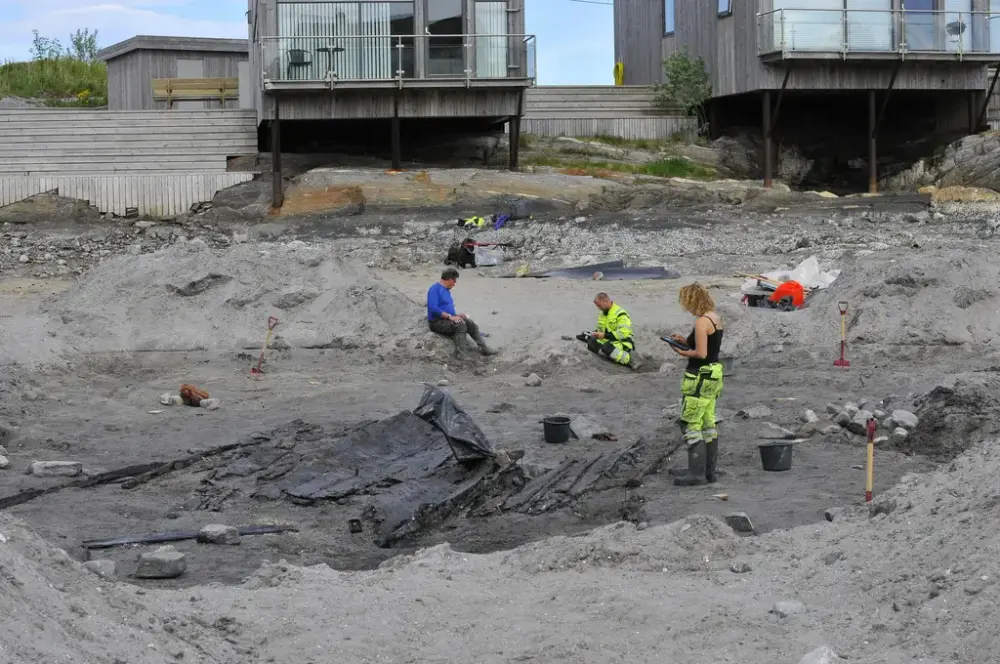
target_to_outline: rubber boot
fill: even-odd
[[[452,336],[452,338],[455,348],[455,355],[458,360],[467,360],[471,358],[470,349],[468,343],[465,338],[466,334]]]
[[[630,355],[630,360],[627,366],[634,371],[639,370],[642,366],[642,362],[634,351]]]
[[[712,484],[716,483],[718,478],[717,475],[718,448],[718,438],[706,444],[706,469],[705,476],[707,483]]]
[[[495,351],[489,348],[477,326],[475,334],[469,332],[468,336],[474,341],[482,355],[489,356],[495,354]]]
[[[683,476],[675,478],[674,485],[679,486],[694,486],[706,484],[705,476],[706,472],[706,446],[704,441],[700,441],[688,447],[688,472]]]

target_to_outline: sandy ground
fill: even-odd
[[[305,247],[293,246],[283,266],[304,265],[319,276],[266,285],[270,268],[237,252],[280,250],[251,242],[246,249],[191,248],[191,267],[142,283],[141,273],[157,253],[107,262],[75,282],[10,275],[0,283],[5,358],[26,358],[2,369],[2,418],[17,431],[5,445],[11,467],[2,471],[4,494],[61,483],[23,474],[34,460],[78,460],[90,472],[182,456],[295,421],[345,427],[414,407],[425,384],[442,382],[499,448],[525,451],[522,466],[544,470],[568,457],[643,439],[666,450],[678,434],[672,422],[681,365],[656,337],[687,330],[692,321],[676,305],[677,288],[696,279],[712,288],[728,324],[725,351],[738,357],[721,402],[721,481],[712,487],[674,488],[663,464],[636,492],[642,499],[642,530],[619,522],[625,497],[621,491],[598,492],[548,514],[452,518],[400,549],[378,549],[367,534],[350,535],[346,523],[363,509],[364,497],[308,506],[205,493],[207,467],[193,466],[129,490],[116,484],[60,491],[8,509],[0,524],[0,565],[22,584],[0,606],[27,628],[50,616],[54,632],[47,644],[3,632],[0,651],[11,662],[58,661],[76,651],[84,662],[142,661],[573,662],[792,662],[826,643],[849,659],[873,662],[995,662],[994,613],[997,541],[986,524],[997,517],[996,454],[977,448],[927,479],[933,460],[879,448],[875,489],[888,514],[823,520],[827,508],[863,504],[864,439],[844,433],[816,434],[797,445],[791,472],[764,473],[756,447],[773,423],[796,431],[807,408],[828,424],[827,404],[892,399],[890,408],[910,408],[945,377],[994,365],[989,339],[1000,314],[989,246],[969,227],[864,226],[817,246],[814,240],[786,256],[751,253],[771,239],[829,233],[786,218],[745,237],[707,228],[699,251],[673,254],[653,247],[650,258],[684,268],[681,281],[612,282],[498,279],[467,271],[454,292],[460,308],[479,321],[500,353],[496,358],[459,364],[421,327],[419,302],[442,266],[426,263],[372,273],[306,258],[359,251],[358,240],[311,232]],[[82,539],[199,527],[208,524],[290,523],[299,532],[245,538],[238,548],[179,542],[189,570],[175,581],[132,580],[139,546],[91,553],[117,562],[117,584],[105,583],[79,569]],[[846,269],[839,287],[798,314],[747,311],[738,305],[736,266],[789,267],[814,251],[829,265]],[[636,374],[600,362],[569,336],[593,326],[595,290],[608,290],[637,322],[646,367]],[[298,304],[276,312],[297,335],[272,350],[263,380],[247,379],[259,335],[229,313],[234,297],[256,317],[290,293]],[[162,286],[178,286],[198,270],[236,275],[188,312],[174,340],[162,330],[178,303]],[[563,447],[544,443],[538,419],[567,412],[580,429],[607,429],[619,443],[582,438]],[[158,396],[192,382],[222,400],[218,411],[159,405]],[[851,369],[834,369],[838,341],[837,298],[853,300]],[[363,312],[367,343],[346,344],[336,329],[353,312]],[[745,511],[757,534],[743,538],[715,518]],[[667,225],[658,232],[665,246],[697,232],[696,225]],[[803,602],[785,618],[768,612],[782,600]],[[719,235],[735,237],[732,253],[711,252]],[[744,420],[737,412],[766,405],[769,415]],[[338,294],[328,302],[308,295],[310,287]],[[525,385],[529,373],[541,375],[541,387]],[[63,557],[31,533],[70,553]],[[600,259],[605,250],[591,245],[588,255]],[[325,333],[337,343],[312,344]]]

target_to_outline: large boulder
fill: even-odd
[[[762,178],[763,144],[761,138],[744,133],[733,136],[722,137],[710,144],[717,154],[717,170],[719,174],[741,179],[758,179]],[[797,146],[790,144],[782,144],[777,147],[775,177],[793,186],[801,184],[813,169],[814,161],[806,157]]]
[[[79,222],[84,223],[101,221],[102,215],[99,210],[85,201],[65,197],[52,193],[45,193],[36,195],[0,208],[0,223],[27,224],[54,222]]]

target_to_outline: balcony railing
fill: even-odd
[[[334,86],[342,82],[396,82],[402,85],[409,81],[465,81],[470,84],[476,81],[535,80],[535,37],[531,35],[424,35],[363,36],[351,35],[276,37],[261,37],[262,78],[265,88],[274,83],[327,83]]]
[[[1000,57],[1000,12],[976,12],[848,9],[830,10],[786,8],[758,14],[758,55],[780,54],[784,57],[803,57],[838,54],[845,58],[851,55],[904,57],[908,54],[919,56],[938,56],[959,59],[969,57],[981,60],[993,55]]]

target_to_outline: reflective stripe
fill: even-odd
[[[619,364],[628,364],[631,358],[630,354],[626,351],[619,348],[616,345],[609,356],[614,361]]]
[[[703,438],[707,441],[714,440],[718,438],[718,433],[717,429],[704,429],[702,432]]]

